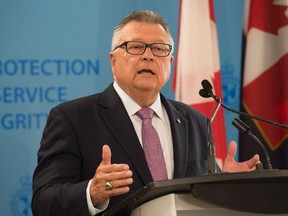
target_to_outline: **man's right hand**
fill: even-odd
[[[90,194],[92,202],[94,206],[104,204],[110,197],[120,195],[129,192],[129,186],[133,181],[132,176],[132,172],[127,164],[111,164],[111,151],[108,145],[104,145],[102,149],[102,161],[96,170],[95,174],[92,180],[90,187]],[[108,181],[113,186],[113,190],[106,190],[106,184]]]

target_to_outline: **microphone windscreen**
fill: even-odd
[[[207,89],[202,89],[200,90],[199,91],[199,95],[205,98],[209,98],[210,96],[209,91],[205,90]]]
[[[211,84],[208,80],[204,79],[201,83],[204,89],[208,89],[211,90],[212,89],[212,85]]]

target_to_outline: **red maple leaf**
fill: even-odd
[[[249,27],[248,31],[249,30],[253,27],[269,33],[277,35],[278,29],[286,25],[288,25],[288,18],[285,14],[285,11],[288,10],[288,6],[278,5],[273,4],[273,0],[252,0],[251,3],[250,8]],[[250,13],[254,11],[255,12],[256,10],[256,13]]]

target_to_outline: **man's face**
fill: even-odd
[[[133,98],[140,93],[147,93],[155,96],[167,82],[170,76],[171,66],[173,61],[173,57],[171,54],[166,57],[161,57],[153,56],[151,49],[148,47],[142,55],[132,55],[126,52],[125,46],[122,47],[110,52],[110,57],[112,68],[114,78],[120,87],[129,95]],[[171,44],[168,35],[161,25],[157,24],[142,22],[133,22],[135,21],[129,23],[121,30],[118,45],[119,45],[126,41],[140,41],[148,44],[155,43],[164,43]]]

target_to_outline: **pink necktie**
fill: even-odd
[[[168,179],[167,174],[166,166],[162,149],[159,137],[157,132],[153,126],[152,123],[152,119],[154,112],[152,109],[148,108],[142,108],[136,113],[142,120],[142,143],[148,165],[154,181],[159,181]]]

